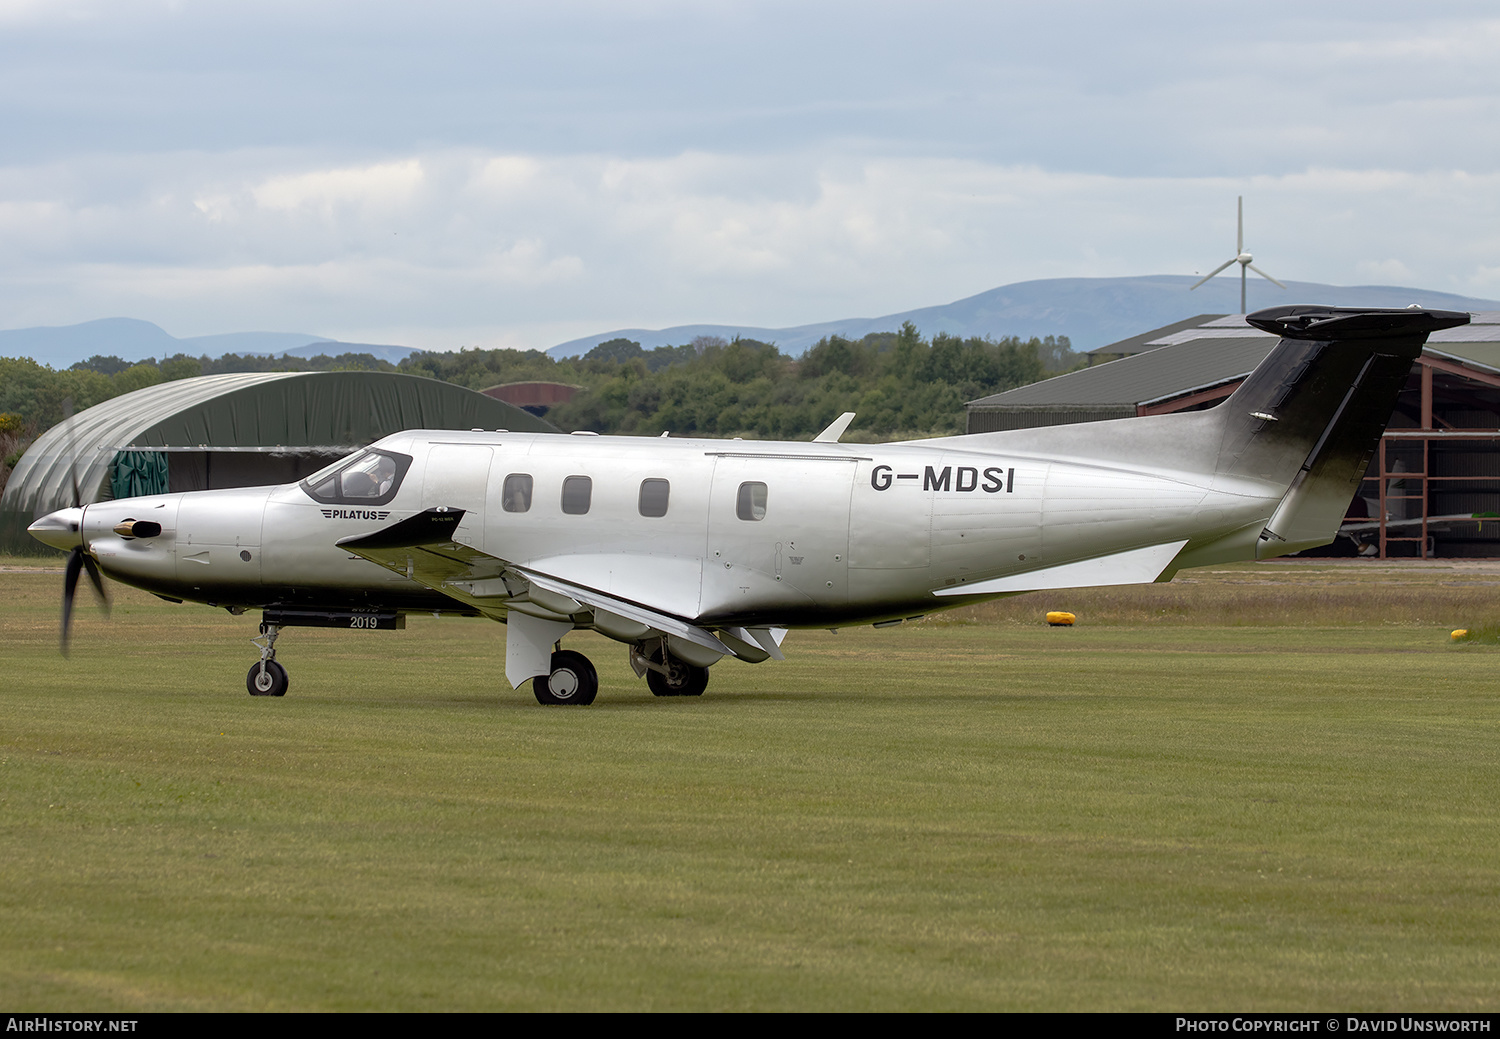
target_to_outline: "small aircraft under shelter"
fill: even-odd
[[[840,444],[847,414],[809,443],[415,430],[390,435],[296,484],[114,499],[53,512],[29,526],[37,539],[70,553],[64,586],[63,637],[81,572],[102,595],[104,575],[170,599],[261,613],[260,659],[246,677],[251,694],[281,696],[289,684],[275,642],[287,626],[399,629],[411,611],[484,617],[507,623],[506,675],[513,688],[529,680],[541,704],[589,704],[599,682],[589,659],[560,645],[573,630],[591,629],[626,645],[632,669],[659,696],[699,696],[717,662],[779,660],[788,628],[897,623],[940,609],[1033,590],[1166,581],[1182,568],[1279,556],[1333,541],[1413,363],[1430,332],[1469,322],[1464,312],[1284,306],[1249,314],[1248,322],[1283,338],[1230,398],[1210,410],[877,445]]]

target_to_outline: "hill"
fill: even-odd
[[[1068,336],[1075,350],[1085,351],[1201,313],[1234,313],[1239,311],[1239,279],[1224,274],[1191,293],[1194,276],[1157,275],[1136,277],[1046,279],[1006,285],[944,305],[921,308],[873,318],[852,318],[784,328],[709,324],[686,325],[657,330],[619,329],[559,344],[546,352],[554,358],[581,355],[607,339],[623,338],[639,342],[646,349],[690,342],[699,335],[748,338],[775,343],[784,354],[797,355],[830,334],[856,340],[872,332],[892,332],[909,320],[927,337],[942,332],[957,336],[1023,337]],[[1474,311],[1500,309],[1500,302],[1429,290],[1390,286],[1334,286],[1317,283],[1288,282],[1286,291],[1255,277],[1248,286],[1248,305],[1251,310],[1283,304],[1312,303],[1351,306],[1403,307],[1415,302],[1435,308]]]
[[[107,318],[69,326],[44,326],[0,331],[0,357],[27,357],[58,370],[94,356],[115,356],[132,362],[151,357],[159,359],[179,354],[216,358],[228,353],[311,357],[319,354],[368,353],[395,364],[415,350],[405,346],[347,343],[307,333],[243,332],[176,338],[152,322],[129,318]]]
[[[904,311],[871,318],[849,318],[781,328],[704,323],[658,329],[628,328],[612,330],[558,344],[545,351],[554,359],[581,356],[602,342],[622,337],[639,343],[646,349],[687,344],[699,336],[740,337],[776,344],[782,353],[796,357],[828,335],[857,340],[871,333],[894,332],[909,320],[927,338],[942,332],[961,338],[1067,336],[1075,350],[1085,351],[1201,313],[1234,313],[1239,309],[1239,280],[1226,274],[1190,293],[1193,276],[1157,275],[1136,277],[1043,279],[1006,285],[947,304]],[[305,333],[258,331],[176,338],[148,320],[110,318],[73,325],[0,330],[0,357],[28,357],[59,370],[94,356],[114,356],[131,361],[177,355],[219,357],[225,354],[315,356],[365,352],[395,365],[417,350],[404,346],[345,342]],[[1339,305],[1401,307],[1414,303],[1455,310],[1500,310],[1500,302],[1423,289],[1389,286],[1339,286],[1291,281],[1285,291],[1257,278],[1249,283],[1249,308],[1254,309],[1285,303],[1312,302]]]

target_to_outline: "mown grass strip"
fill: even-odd
[[[414,618],[404,633],[291,632],[279,645],[293,685],[280,702],[244,695],[254,622],[120,590],[112,622],[82,611],[71,661],[56,657],[57,576],[4,573],[0,689],[0,998],[13,1009],[1142,1009],[1231,1008],[1494,1009],[1500,933],[1496,650],[1449,644],[1451,622],[1310,624],[1096,623],[1086,608],[1072,631],[992,615],[889,629],[793,633],[786,664],[718,667],[701,701],[654,700],[628,673],[620,646],[575,636],[599,666],[604,689],[591,709],[544,709],[503,685],[503,627],[482,622]],[[1258,570],[1201,582],[1201,605],[1257,593]],[[1439,601],[1448,572],[1405,582],[1409,604]]]

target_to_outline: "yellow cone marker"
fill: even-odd
[[[1076,619],[1074,613],[1059,611],[1051,611],[1046,614],[1046,621],[1051,626],[1072,626]]]

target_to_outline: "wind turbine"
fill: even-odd
[[[1241,301],[1240,314],[1246,313],[1246,269],[1251,270],[1284,290],[1286,286],[1267,273],[1253,265],[1253,255],[1244,249],[1243,230],[1243,197],[1239,195],[1237,206],[1237,255],[1216,268],[1212,272],[1190,287],[1190,292],[1214,277],[1234,263],[1241,264]]]

